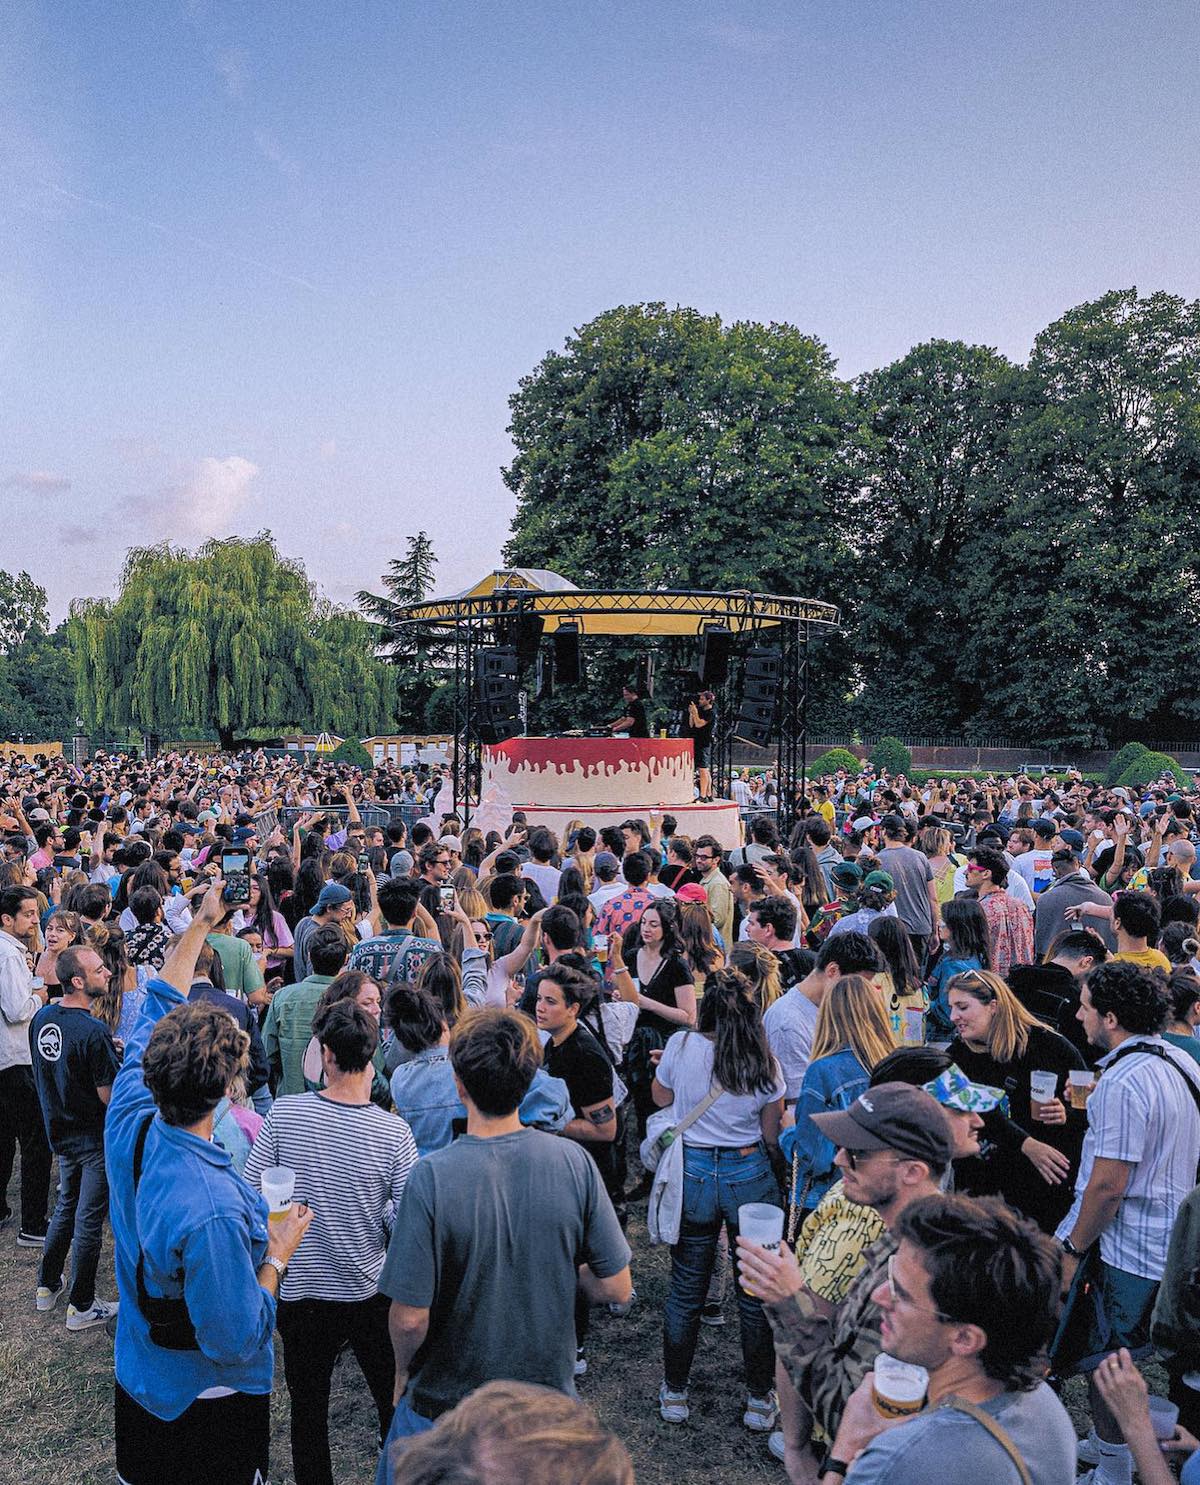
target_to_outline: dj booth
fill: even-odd
[[[482,748],[481,800],[493,789],[501,791],[514,807],[524,812],[530,826],[544,825],[560,835],[572,820],[598,829],[635,817],[646,818],[653,809],[673,816],[679,833],[693,837],[710,833],[728,850],[740,844],[738,807],[731,799],[702,804],[695,800],[692,740],[604,736],[516,737]]]

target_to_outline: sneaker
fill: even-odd
[[[577,1378],[587,1375],[588,1367],[588,1362],[583,1347],[579,1346],[577,1349],[573,1375]]]
[[[1098,1465],[1100,1457],[1095,1430],[1090,1428],[1087,1436],[1077,1441],[1077,1460],[1079,1464],[1093,1467]]]
[[[726,1323],[726,1318],[721,1304],[714,1301],[709,1301],[703,1307],[700,1318],[700,1323],[706,1326],[714,1328],[724,1327]]]
[[[778,1424],[779,1410],[775,1394],[773,1390],[764,1397],[756,1397],[748,1395],[742,1421],[745,1427],[751,1431],[770,1433]]]
[[[46,1286],[39,1286],[36,1291],[36,1309],[40,1312],[50,1311],[55,1307],[65,1287],[64,1281],[60,1281],[59,1285],[52,1289]]]
[[[38,1234],[29,1232],[20,1228],[16,1241],[17,1247],[43,1249],[46,1237],[46,1233]]]
[[[68,1305],[66,1323],[66,1328],[73,1332],[81,1331],[106,1324],[110,1318],[116,1317],[120,1301],[107,1301],[95,1300],[89,1309],[80,1311],[74,1305]]]
[[[620,1318],[627,1316],[630,1312],[637,1297],[637,1292],[635,1287],[631,1292],[629,1300],[625,1302],[611,1302],[607,1304],[607,1310],[610,1315]]]
[[[659,1399],[659,1408],[660,1416],[666,1423],[681,1424],[686,1422],[690,1415],[687,1391],[672,1392],[664,1381],[660,1386]]]
[[[768,1438],[768,1449],[771,1455],[783,1463],[786,1459],[786,1450],[784,1436],[782,1430],[774,1430]]]

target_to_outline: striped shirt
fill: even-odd
[[[350,1303],[372,1298],[385,1259],[393,1212],[419,1154],[407,1122],[370,1104],[347,1105],[311,1092],[277,1098],[247,1159],[245,1177],[252,1186],[260,1189],[262,1171],[280,1165],[296,1171],[295,1201],[308,1203],[315,1215],[289,1266],[279,1297],[288,1302],[309,1298]]]
[[[1107,1064],[1130,1045],[1145,1044],[1159,1047],[1198,1088],[1200,1084],[1193,1061],[1158,1037],[1139,1036],[1124,1043],[1097,1063],[1102,1074],[1087,1103],[1088,1130],[1083,1145],[1074,1203],[1055,1233],[1060,1239],[1073,1232],[1096,1158],[1126,1162],[1134,1167],[1116,1216],[1100,1236],[1100,1257],[1109,1266],[1150,1280],[1162,1279],[1172,1227],[1183,1200],[1194,1189],[1200,1152],[1200,1121],[1194,1100],[1179,1075],[1153,1054],[1126,1056],[1105,1072]]]

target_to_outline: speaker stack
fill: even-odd
[[[734,727],[734,735],[740,739],[761,746],[769,745],[776,731],[782,673],[782,656],[779,648],[755,647],[747,653],[741,703]]]
[[[484,648],[476,652],[473,659],[472,698],[475,723],[481,741],[486,744],[498,743],[521,733],[518,675],[518,649],[514,644]]]
[[[733,636],[730,630],[722,625],[709,625],[704,629],[701,638],[698,669],[701,686],[706,689],[714,688],[725,683],[728,678],[730,656]]]

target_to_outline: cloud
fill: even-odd
[[[262,129],[257,129],[254,133],[255,146],[261,156],[276,167],[287,177],[294,180],[300,176],[300,165],[296,160],[285,152],[274,135]]]
[[[0,488],[9,489],[18,489],[37,494],[51,494],[65,492],[71,488],[71,482],[69,478],[44,471],[13,472],[0,482]]]
[[[214,67],[221,78],[230,97],[243,98],[250,77],[248,61],[245,52],[238,50],[228,50],[218,54],[214,62]]]
[[[745,26],[735,21],[723,21],[706,24],[703,29],[709,38],[720,45],[747,55],[768,56],[776,50],[777,43],[774,35],[762,30]]]
[[[209,536],[225,536],[249,497],[251,485],[260,472],[257,465],[237,454],[220,459],[209,455],[197,461],[184,483],[166,491],[173,522],[177,521],[196,535]]]
[[[61,527],[59,531],[59,544],[68,547],[85,547],[90,546],[101,539],[101,532],[97,529],[74,524],[69,524]]]

